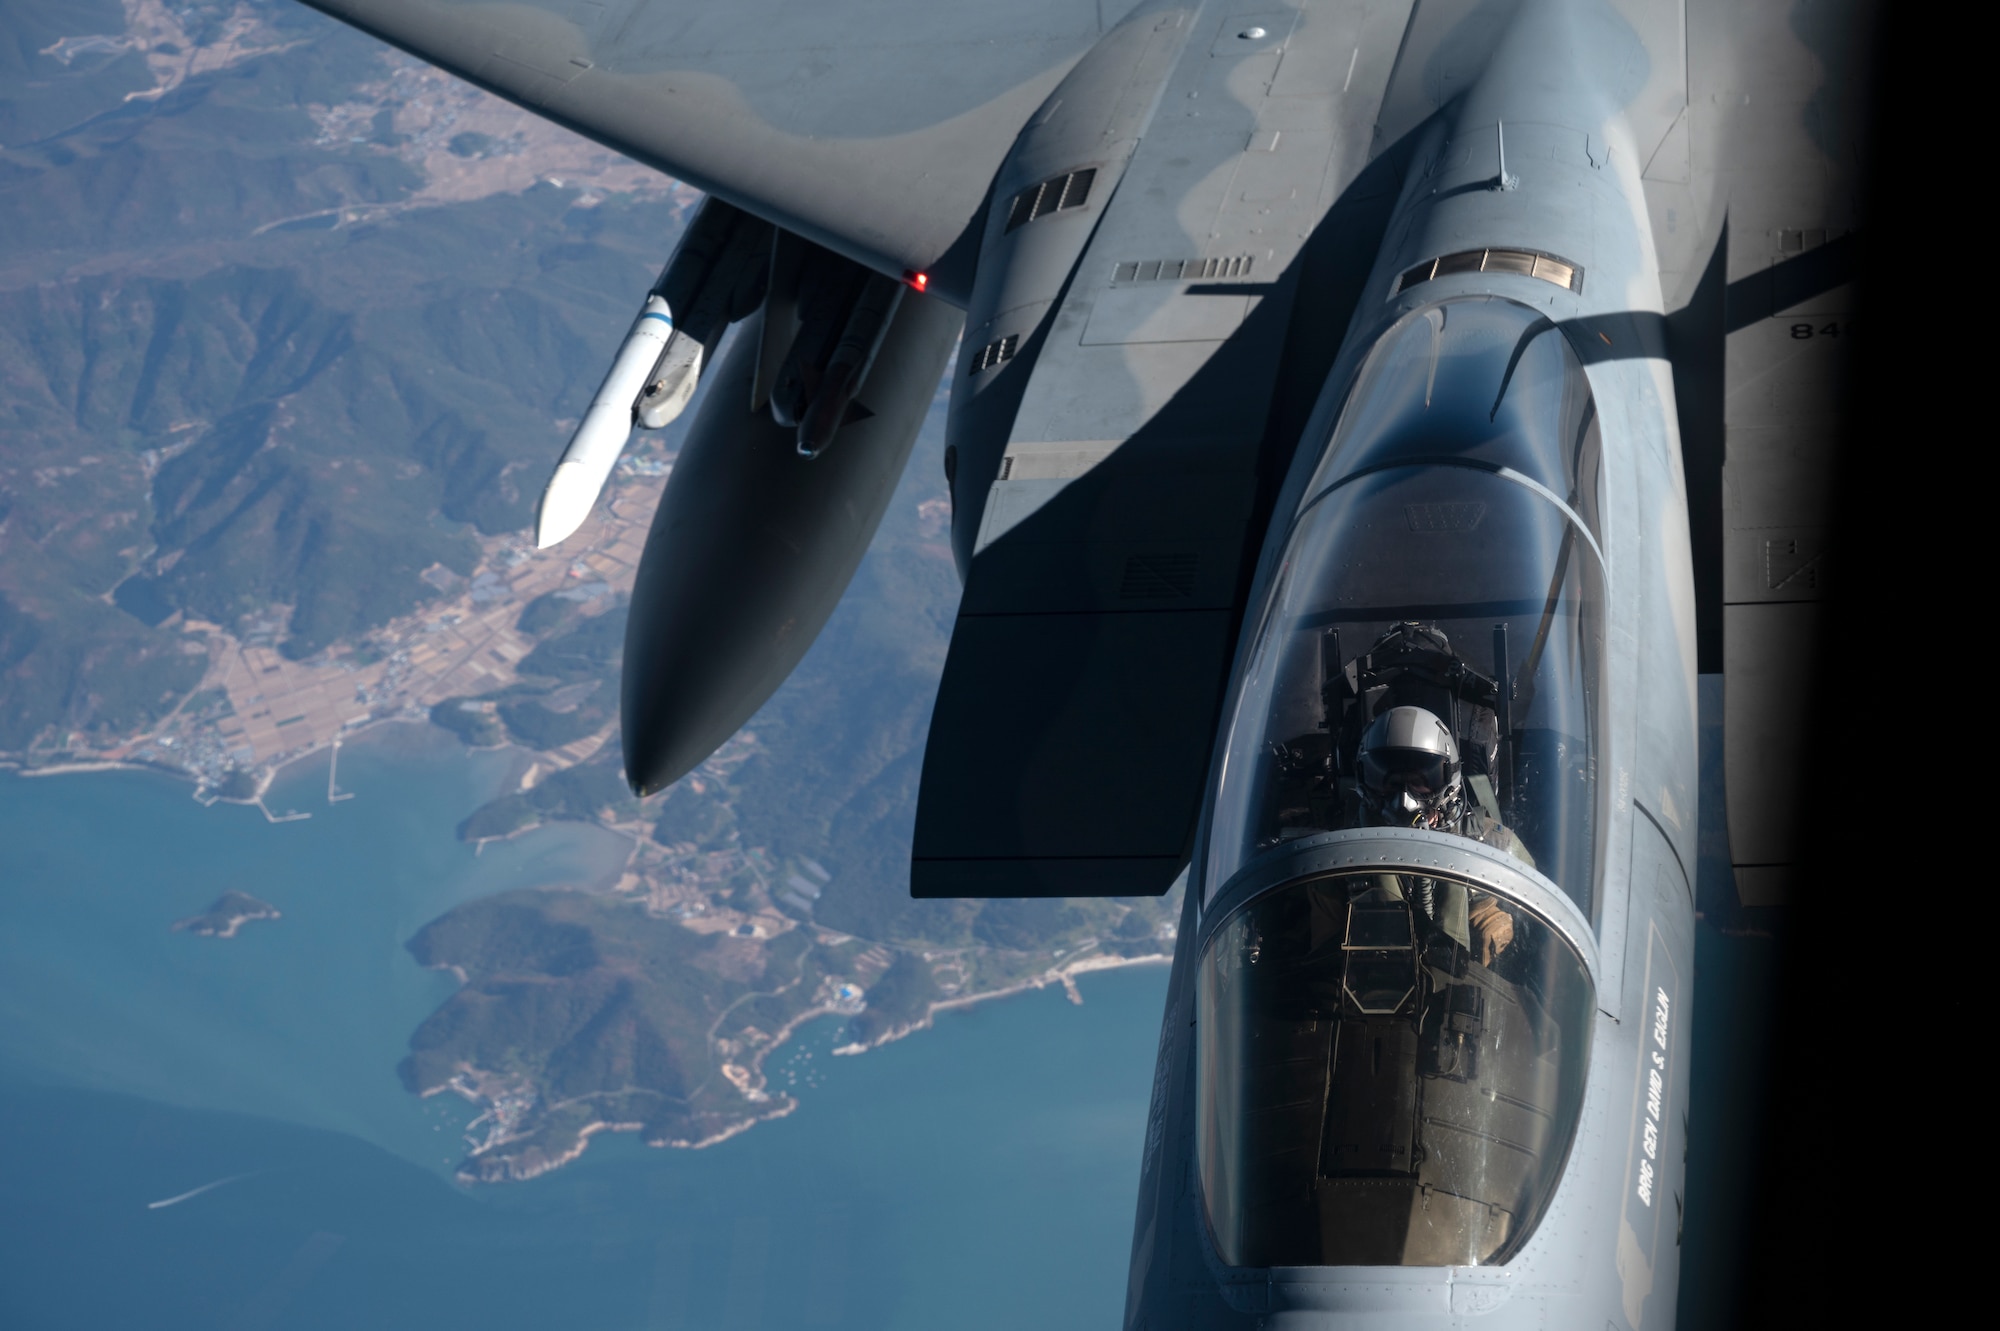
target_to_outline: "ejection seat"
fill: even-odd
[[[1495,627],[1493,678],[1468,665],[1437,626],[1405,620],[1379,636],[1367,652],[1345,661],[1338,626],[1324,628],[1320,640],[1322,671],[1318,731],[1272,745],[1281,793],[1276,814],[1281,829],[1332,829],[1360,824],[1354,774],[1361,736],[1374,717],[1395,706],[1421,706],[1445,723],[1459,748],[1469,795],[1490,820],[1501,824],[1511,782],[1505,780],[1503,745],[1508,732],[1507,647],[1505,625]]]

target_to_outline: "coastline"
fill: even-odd
[[[661,1139],[643,1142],[648,1146],[665,1149],[701,1150],[719,1144],[748,1131],[759,1124],[788,1116],[799,1108],[800,1102],[795,1096],[783,1095],[770,1109],[726,1127],[715,1133],[695,1141],[680,1139]]]
[[[26,766],[10,760],[0,766],[23,778],[34,778],[115,771],[130,771],[147,772],[187,779],[192,779],[185,770],[153,764],[118,760],[93,760],[51,764],[39,766]]]
[[[585,1153],[593,1136],[600,1134],[643,1133],[645,1125],[641,1122],[597,1120],[578,1129],[575,1143],[558,1154],[549,1154],[535,1147],[521,1158],[503,1155],[493,1157],[504,1166],[498,1179],[465,1167],[487,1156],[488,1150],[470,1155],[453,1176],[462,1183],[522,1182],[541,1176],[573,1162]],[[800,1100],[787,1094],[774,1101],[768,1110],[730,1125],[700,1140],[641,1138],[641,1144],[649,1148],[699,1150],[714,1146],[747,1132],[756,1126],[789,1116],[800,1107]]]
[[[1082,998],[1074,980],[1080,975],[1144,965],[1172,964],[1172,953],[1159,953],[1130,958],[1093,952],[1057,965],[1015,984],[972,994],[957,995],[929,1003],[924,1015],[916,1021],[892,1028],[871,1040],[838,1046],[831,1051],[837,1057],[858,1055],[934,1026],[936,1016],[941,1012],[962,1008],[1060,984],[1073,1004],[1081,1005]]]
[[[920,1020],[893,1027],[874,1039],[832,1048],[833,1055],[858,1055],[934,1027],[937,1014],[1061,984],[1073,1005],[1083,1001],[1075,980],[1082,975],[1140,966],[1171,964],[1172,953],[1127,957],[1090,952],[1049,968],[1019,982],[991,990],[933,1001]],[[758,1125],[789,1116],[803,1104],[795,1094],[767,1092],[763,1066],[769,1056],[785,1046],[799,1030],[822,1017],[848,1015],[833,1007],[820,1005],[799,1014],[783,1026],[745,1069],[749,1074],[739,1086],[748,1112],[741,1118],[699,1139],[641,1137],[642,1145],[658,1149],[703,1150],[742,1135]],[[580,1158],[596,1133],[644,1132],[642,1122],[598,1120],[578,1128],[575,1143],[553,1155],[536,1146],[514,1157],[501,1151],[514,1138],[502,1136],[470,1154],[454,1175],[462,1184],[516,1182],[541,1176]],[[416,1092],[421,1099],[451,1090],[490,1112],[497,1106],[484,1095],[468,1094],[469,1087],[454,1080]],[[489,1172],[467,1167],[486,1157],[498,1166]],[[446,969],[463,976],[455,965],[429,969]]]
[[[687,1135],[647,1134],[643,1123],[611,1118],[582,1124],[554,1151],[504,1127],[502,1140],[478,1143],[456,1171],[463,1183],[520,1181],[540,1176],[579,1158],[597,1132],[638,1132],[645,1146],[696,1151],[719,1145],[762,1123],[791,1115],[802,1103],[796,1096],[771,1090],[765,1070],[772,1054],[788,1049],[800,1030],[824,1016],[852,1016],[852,1012],[825,1000],[789,1018],[728,1077],[738,1089],[737,1113],[717,1112]],[[292,768],[329,750],[364,743],[396,749],[411,745],[436,745],[464,755],[511,753],[497,776],[498,788],[507,791],[538,763],[564,764],[565,754],[539,752],[514,743],[475,746],[417,716],[398,714],[364,719],[333,741],[311,744],[250,769],[254,793],[223,796],[195,771],[151,762],[101,757],[23,769],[13,757],[1,764],[25,775],[46,776],[123,771],[154,772],[193,783],[195,799],[206,807],[221,802],[257,807],[267,822],[285,822],[314,816],[291,809],[276,814],[264,801],[280,780],[297,781]],[[1076,981],[1084,975],[1127,967],[1171,963],[1171,952],[1129,956],[1103,952],[1093,939],[1033,972],[989,988],[931,999],[916,1018],[831,1048],[834,1055],[857,1055],[935,1027],[938,1014],[1061,984],[1070,1003],[1083,1003]],[[630,873],[645,843],[628,828],[586,823],[619,837],[621,869]],[[453,1089],[484,1112],[500,1109],[498,1101],[448,1083],[416,1091],[417,1100]],[[481,838],[470,846],[477,857],[488,840],[511,841],[549,826],[539,822],[498,838]],[[461,988],[471,980],[462,966],[446,963],[425,968],[447,971]],[[212,936],[234,938],[246,920],[230,920]],[[1033,954],[1014,953],[1003,965],[1036,964]],[[172,927],[188,932],[194,917]]]
[[[235,938],[246,923],[282,919],[283,913],[268,903],[258,901],[253,909],[218,912],[214,910],[183,918],[170,925],[170,932],[186,932],[196,936],[230,939]],[[225,917],[218,925],[213,917],[219,914]]]
[[[315,743],[244,770],[255,784],[248,795],[224,795],[189,768],[160,763],[119,759],[92,759],[32,766],[24,764],[18,755],[0,755],[0,771],[24,777],[101,774],[118,771],[155,774],[191,786],[191,797],[204,807],[224,804],[256,809],[269,824],[304,821],[316,816],[309,809],[274,809],[265,802],[273,787],[292,779],[291,769],[334,751],[371,746],[398,747],[433,743],[469,758],[505,753],[509,760],[495,787],[497,794],[514,789],[523,774],[540,764],[553,771],[568,765],[561,754],[535,750],[510,740],[496,745],[469,745],[420,716],[397,714],[357,721],[335,741]],[[491,844],[514,842],[562,823],[603,828],[629,843],[623,858],[626,873],[640,850],[630,828],[584,819],[558,818],[539,820],[497,837],[482,837],[465,843],[477,858]],[[609,875],[588,890],[610,890],[620,875]],[[329,798],[331,804],[354,797],[350,790]]]
[[[34,765],[15,755],[0,756],[0,769],[25,778],[35,778],[120,771],[149,772],[195,784],[198,794],[208,789],[200,775],[179,765],[114,758],[91,758]],[[252,770],[258,783],[258,796],[247,798],[214,796],[214,801],[252,806],[286,769],[335,747],[334,741],[317,742],[257,764]],[[393,725],[429,726],[428,719],[398,714],[371,718],[353,724],[337,738],[343,748],[364,736]],[[474,746],[459,744],[468,752],[488,751],[499,746]]]

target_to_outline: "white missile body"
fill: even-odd
[[[627,443],[634,425],[636,404],[674,332],[672,314],[664,297],[651,295],[645,305],[543,492],[537,517],[537,548],[550,548],[573,534],[583,524]]]

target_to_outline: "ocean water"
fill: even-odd
[[[451,1096],[416,1101],[394,1076],[407,1036],[455,982],[417,968],[402,947],[414,929],[460,901],[517,886],[604,884],[623,862],[625,842],[600,828],[552,827],[475,855],[451,831],[507,775],[505,754],[469,755],[433,733],[410,727],[343,750],[339,785],[357,798],[328,806],[324,758],[295,768],[266,798],[270,809],[311,811],[312,819],[271,825],[253,808],[194,805],[184,784],[135,772],[0,781],[0,1325],[9,1328],[551,1328],[1051,1328],[1116,1326],[1122,1302],[1134,1190],[1165,968],[1139,968],[1084,978],[1080,1008],[1050,989],[944,1015],[935,1029],[857,1058],[831,1056],[839,1023],[810,1026],[771,1070],[800,1085],[800,1110],[704,1152],[660,1151],[601,1134],[577,1163],[529,1183],[470,1190],[450,1180],[469,1106]],[[168,931],[231,887],[271,901],[285,916],[221,941]]]

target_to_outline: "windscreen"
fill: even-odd
[[[1388,333],[1365,367],[1292,530],[1231,715],[1209,843],[1206,882],[1211,895],[1255,856],[1296,837],[1357,826],[1420,826],[1465,835],[1504,850],[1561,886],[1588,914],[1593,902],[1598,797],[1595,786],[1604,607],[1603,574],[1595,538],[1599,448],[1595,414],[1581,367],[1559,330],[1523,306],[1485,300],[1452,303],[1416,313]]]
[[[1593,989],[1580,958],[1548,923],[1517,903],[1448,877],[1367,872],[1296,882],[1261,895],[1220,926],[1204,949],[1197,980],[1198,1161],[1207,1215],[1221,1258],[1231,1266],[1354,1265],[1471,1265],[1504,1261],[1527,1239],[1549,1198],[1575,1134],[1586,1068]]]

